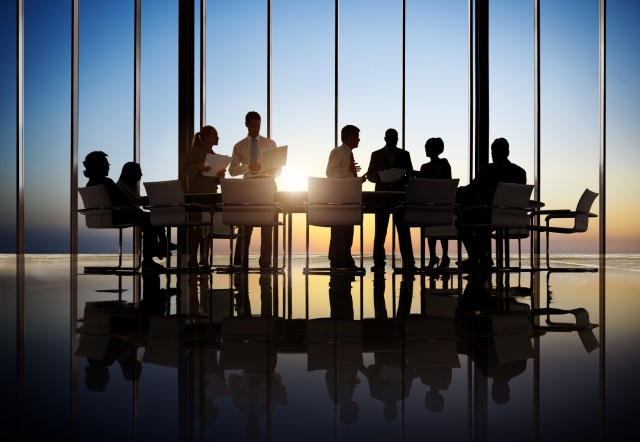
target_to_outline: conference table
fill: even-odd
[[[308,200],[308,191],[276,191],[274,197],[274,201],[283,207],[286,211],[287,220],[289,227],[287,233],[287,253],[290,259],[292,253],[292,226],[294,213],[305,213],[305,204]],[[391,210],[396,205],[404,201],[406,192],[402,191],[362,191],[362,197],[363,213],[374,213]],[[217,211],[222,211],[217,205],[222,202],[222,195],[219,193],[201,193],[197,194],[185,194],[185,203],[195,203],[213,207]],[[142,197],[140,202],[145,202]]]
[[[287,230],[287,254],[290,259],[292,253],[292,232],[293,214],[298,213],[306,213],[305,204],[308,199],[308,191],[276,191],[274,197],[275,202],[284,207],[289,227]],[[362,191],[362,198],[363,212],[370,214],[379,212],[390,211],[395,206],[405,200],[406,192],[402,191]],[[222,211],[219,205],[222,201],[222,195],[219,193],[188,193],[185,196],[185,203],[191,203],[200,204],[212,207],[216,211]],[[502,241],[497,241],[497,254],[501,265],[503,255],[508,266],[509,260],[508,256],[509,252],[508,239],[506,239],[505,244],[501,244]],[[539,208],[543,207],[544,203],[534,200],[530,200],[530,209]],[[141,197],[134,200],[141,206],[148,205],[148,197]]]

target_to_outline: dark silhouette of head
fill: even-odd
[[[509,401],[510,397],[510,387],[508,384],[508,380],[498,378],[494,378],[492,385],[492,397],[495,403],[500,405],[504,405]]]
[[[347,144],[351,147],[357,147],[357,142],[355,146],[353,146],[349,143],[353,143],[353,140],[358,139],[359,135],[360,129],[353,125],[347,125],[342,128],[341,133],[341,141],[346,144]]]
[[[246,114],[245,119],[245,125],[248,130],[248,135],[253,138],[258,137],[260,130],[261,122],[261,118],[259,112],[251,111]]]
[[[509,145],[508,141],[504,138],[498,138],[493,141],[491,148],[491,152],[493,160],[500,159],[504,159],[508,158],[509,154]]]
[[[444,408],[444,402],[445,404],[444,397],[436,390],[428,390],[425,396],[425,406],[429,411],[436,412],[441,412]]]
[[[444,150],[444,143],[441,138],[437,137],[438,138],[430,138],[426,141],[425,145],[425,149],[427,156],[431,156],[431,154],[436,155],[436,156],[442,154]]]
[[[108,174],[110,165],[107,159],[107,154],[101,151],[94,151],[87,154],[83,163],[85,169],[83,173],[86,177],[90,179],[95,178],[105,178]]]
[[[85,366],[85,385],[90,391],[97,392],[106,391],[109,380],[109,372],[108,368],[98,361],[88,358],[89,365]]]
[[[394,128],[390,128],[385,132],[385,136],[384,139],[386,143],[386,145],[392,147],[396,147],[398,142],[399,136],[397,130],[393,129]]]
[[[340,410],[340,418],[341,422],[347,425],[353,424],[357,422],[359,418],[359,407],[355,401],[350,401],[343,405]]]
[[[192,140],[192,148],[198,146],[205,146],[205,144],[210,145],[206,147],[209,147],[212,145],[217,145],[218,141],[218,135],[217,131],[212,125],[207,125],[202,127],[200,131],[195,134]]]
[[[128,187],[132,189],[132,190],[136,188],[136,184],[141,180],[142,174],[141,168],[139,164],[135,162],[126,162],[123,166],[119,179],[120,180],[126,183]]]

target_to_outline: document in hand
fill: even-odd
[[[278,169],[286,165],[288,146],[284,144],[284,146],[277,147],[274,149],[270,149],[261,151],[262,158],[261,163],[261,169],[264,170],[274,169]]]
[[[208,171],[202,172],[202,175],[215,177],[219,171],[227,168],[231,160],[230,156],[215,154],[207,154],[205,158],[205,162],[211,169]]]
[[[406,169],[394,168],[389,169],[385,170],[379,172],[380,178],[382,182],[394,182],[399,180],[404,177],[407,171]]]

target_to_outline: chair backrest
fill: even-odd
[[[327,227],[341,225],[358,225],[362,223],[362,180],[358,178],[331,178],[309,177],[308,184],[307,223],[311,225]]]
[[[491,225],[495,227],[504,228],[524,228],[529,224],[528,209],[531,195],[534,187],[533,185],[499,182],[496,187],[493,198],[493,207],[491,217]]]
[[[238,226],[254,226],[273,225],[276,219],[275,216],[274,196],[275,186],[273,179],[269,178],[256,178],[252,179],[222,179],[220,184],[221,188],[222,214],[222,221],[225,225]]]
[[[404,216],[404,220],[408,225],[429,227],[440,226],[451,226],[455,218],[455,197],[459,182],[459,179],[431,179],[411,177],[408,181]]]
[[[81,188],[77,188],[83,202],[84,208],[85,223],[88,228],[114,228],[110,198],[103,184]]]
[[[588,229],[588,224],[589,216],[586,214],[590,212],[593,203],[597,197],[599,193],[592,192],[587,188],[583,193],[577,204],[576,211],[577,213],[575,219],[574,232],[584,232]]]
[[[150,220],[152,225],[161,226],[176,226],[182,224],[187,220],[186,215],[186,209],[184,205],[184,191],[180,180],[167,180],[169,181],[146,182],[143,183],[148,197],[150,206],[174,205],[170,207],[154,207],[150,208]]]

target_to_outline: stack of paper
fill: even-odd
[[[207,171],[202,172],[202,176],[209,176],[216,177],[219,171],[227,169],[228,165],[230,164],[231,158],[230,156],[215,154],[207,154],[205,160],[205,164],[209,166],[211,169]]]

